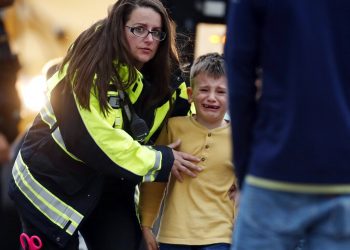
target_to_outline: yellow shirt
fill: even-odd
[[[174,117],[169,120],[168,125],[162,132],[156,144],[169,144],[177,139],[181,139],[181,145],[177,150],[193,154],[203,160],[198,164],[204,169],[194,178],[183,176],[185,180],[181,183],[176,180],[175,177],[171,177],[167,189],[164,200],[164,207],[158,237],[158,241],[163,243],[193,245],[203,245],[217,243],[231,243],[231,238],[234,215],[234,206],[233,201],[228,198],[228,190],[235,181],[231,153],[232,155],[232,148],[230,138],[230,125],[210,130],[201,125],[192,117]],[[141,187],[140,205],[141,223],[145,226],[152,226],[157,216],[161,201],[166,185],[162,183],[143,183]]]

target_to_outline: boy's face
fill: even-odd
[[[205,126],[209,128],[213,128],[218,127],[223,125],[224,121],[224,117],[226,113],[227,109],[227,78],[223,76],[217,79],[214,78],[204,73],[200,73],[192,80],[194,81],[193,88],[188,88],[189,102],[194,102],[196,110],[196,118],[198,122]]]

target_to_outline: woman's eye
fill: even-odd
[[[153,30],[155,31],[152,31],[154,36],[160,37],[161,31],[157,30]]]
[[[135,31],[140,33],[144,32],[145,29],[141,26],[136,27],[134,29]]]

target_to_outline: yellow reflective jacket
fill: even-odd
[[[136,184],[143,181],[167,181],[173,162],[173,157],[171,149],[165,146],[142,145],[131,137],[124,128],[124,122],[121,108],[115,107],[105,117],[100,110],[98,100],[92,91],[90,98],[90,110],[82,109],[79,105],[73,93],[68,93],[64,88],[65,74],[56,73],[48,80],[47,102],[38,115],[28,132],[19,152],[12,171],[13,179],[10,185],[10,195],[21,211],[23,217],[27,215],[33,224],[44,229],[48,237],[55,241],[63,247],[88,214],[93,210],[102,191],[103,177],[111,176],[129,184]],[[170,100],[165,100],[147,112],[153,114],[153,119],[149,120],[150,131],[146,138],[146,143],[158,133],[165,119],[174,112],[178,115],[186,115],[189,109],[187,101],[186,85],[180,76],[173,76],[173,109],[170,110]],[[132,86],[126,90],[132,104],[135,104],[141,95],[147,95],[146,90],[143,86],[143,75],[138,71],[138,78]],[[121,77],[127,77],[129,72],[123,67],[120,73]],[[107,93],[109,97],[117,96],[117,92],[112,90]]]

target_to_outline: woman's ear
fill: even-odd
[[[187,87],[188,102],[191,103],[193,102],[193,96],[192,98],[193,92],[193,91],[192,87]]]

